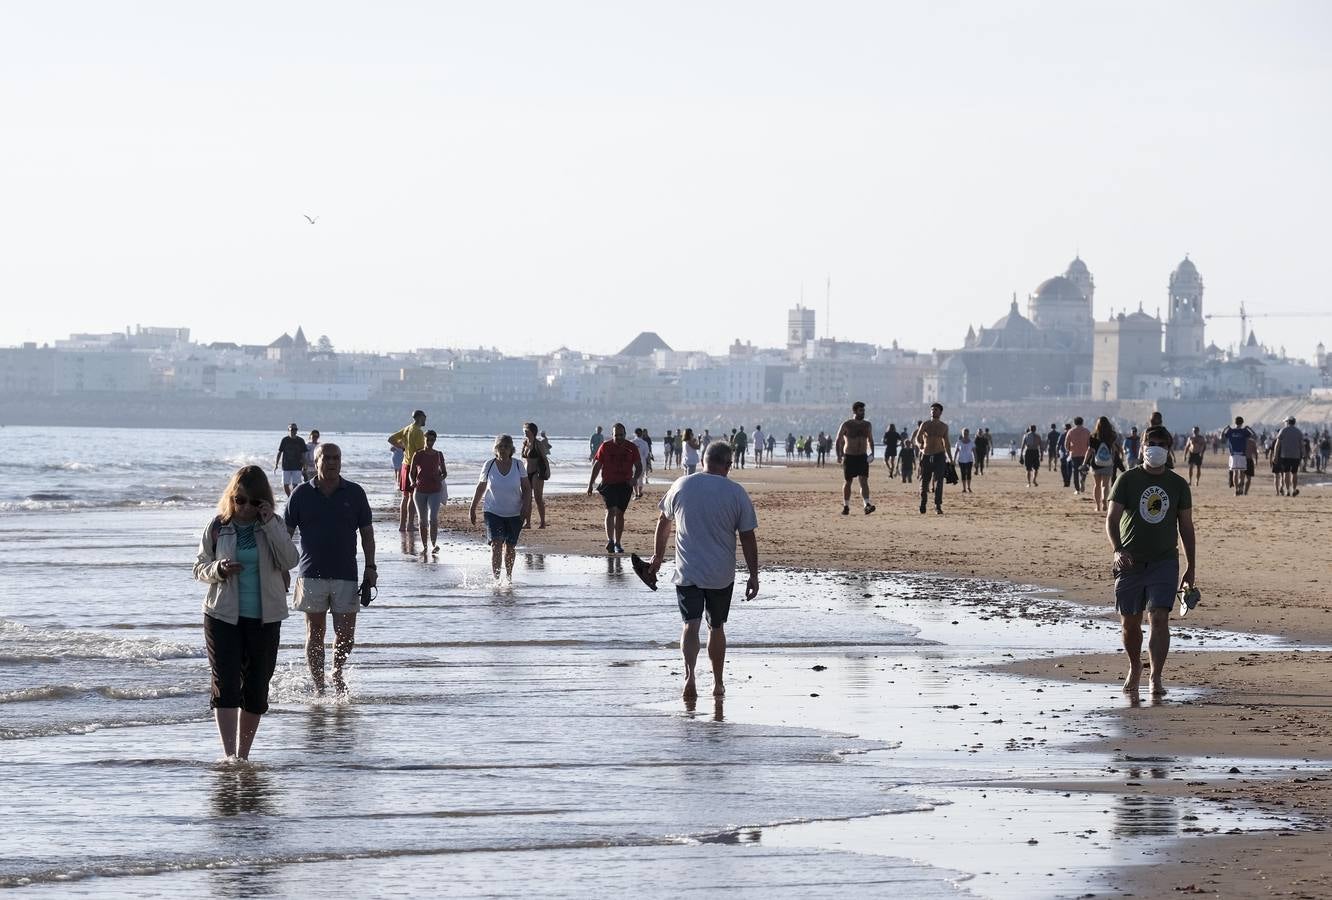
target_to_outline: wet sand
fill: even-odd
[[[1332,508],[1332,488],[1305,477],[1300,498],[1276,497],[1269,479],[1257,479],[1247,498],[1227,490],[1224,470],[1209,464],[1193,496],[1199,548],[1198,579],[1204,602],[1185,622],[1192,629],[1249,631],[1279,636],[1298,650],[1190,653],[1189,641],[1176,638],[1167,668],[1166,684],[1183,689],[1159,703],[1132,704],[1116,693],[1126,664],[1112,640],[1103,655],[1028,660],[1009,666],[1013,672],[1102,688],[1112,736],[1092,741],[1087,749],[1113,749],[1130,758],[1191,759],[1215,764],[1212,777],[1148,779],[1122,788],[1126,793],[1166,797],[1180,792],[1210,802],[1297,813],[1324,830],[1332,821],[1332,682],[1328,677],[1332,639],[1332,560],[1324,535]],[[1112,618],[1108,544],[1089,493],[1075,498],[1055,472],[1042,471],[1039,488],[1027,488],[1021,469],[1004,456],[975,481],[973,495],[947,488],[944,516],[918,514],[918,485],[888,480],[881,463],[874,471],[872,492],[878,511],[865,517],[853,495],[851,516],[841,516],[841,475],[835,467],[752,467],[732,472],[753,494],[760,518],[760,553],[763,563],[837,570],[895,570],[936,572],[1044,586],[1087,606],[1088,619]],[[1115,887],[1142,895],[1169,895],[1182,890],[1231,896],[1327,896],[1332,893],[1327,830],[1264,832],[1213,837],[1189,843],[1184,854],[1147,853],[1142,864],[1109,875]],[[525,544],[556,552],[599,553],[604,540],[599,496],[548,497],[550,528],[525,534]],[[658,477],[627,515],[625,550],[650,554],[656,502],[670,480]],[[1289,775],[1231,773],[1228,761],[1254,758],[1291,760]],[[450,507],[446,524],[463,528],[466,508]]]

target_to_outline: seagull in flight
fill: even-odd
[[[316,223],[318,217],[312,217],[308,215],[303,216],[306,218],[308,222],[312,225]]]

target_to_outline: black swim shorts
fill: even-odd
[[[843,458],[843,465],[844,475],[847,480],[861,476],[868,476],[869,472],[869,459],[867,454],[846,454]]]
[[[678,607],[682,616],[682,620],[686,622],[702,618],[705,614],[710,628],[724,624],[728,618],[734,585],[733,583],[724,588],[718,589],[710,589],[689,585],[676,585]]]
[[[603,483],[598,489],[602,496],[607,510],[616,508],[626,511],[630,503],[632,492],[632,485],[628,483],[612,484]]]

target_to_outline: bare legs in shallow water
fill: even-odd
[[[261,719],[261,715],[234,708],[219,708],[214,709],[218,731],[226,757],[235,757],[242,760],[247,760]]]
[[[1151,609],[1149,646],[1151,692],[1153,696],[1163,696],[1167,692],[1162,680],[1164,667],[1170,644],[1169,619],[1170,609]],[[1121,615],[1121,622],[1123,646],[1129,660],[1129,670],[1122,689],[1127,693],[1135,694],[1139,692],[1142,673],[1141,651],[1143,640],[1142,626],[1143,612],[1133,615]]]
[[[499,580],[501,569],[501,559],[503,559],[504,570],[509,580],[512,581],[512,574],[516,557],[516,545],[508,544],[497,540],[491,542],[492,556],[492,572],[495,579]]]
[[[306,613],[307,634],[306,647],[307,662],[317,694],[322,694],[326,688],[324,678],[326,621],[327,613]],[[333,622],[335,634],[332,679],[335,691],[340,695],[346,692],[343,670],[347,659],[354,646],[356,613],[333,613]]]
[[[693,619],[685,623],[682,630],[681,647],[685,670],[685,677],[682,695],[685,699],[697,698],[695,670],[700,647],[700,633],[701,619]],[[714,696],[719,697],[724,695],[723,673],[726,648],[726,638],[722,625],[710,626],[707,646],[714,677]]]

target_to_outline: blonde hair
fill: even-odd
[[[273,492],[266,474],[260,466],[249,465],[240,468],[230,478],[219,499],[216,509],[218,515],[224,523],[230,521],[235,515],[234,496],[239,488],[252,500],[257,499],[267,501],[271,508],[275,505]]]
[[[508,434],[501,434],[496,437],[493,447],[494,452],[498,455],[501,447],[506,446],[510,449],[510,456],[514,455],[514,442],[512,436]]]

